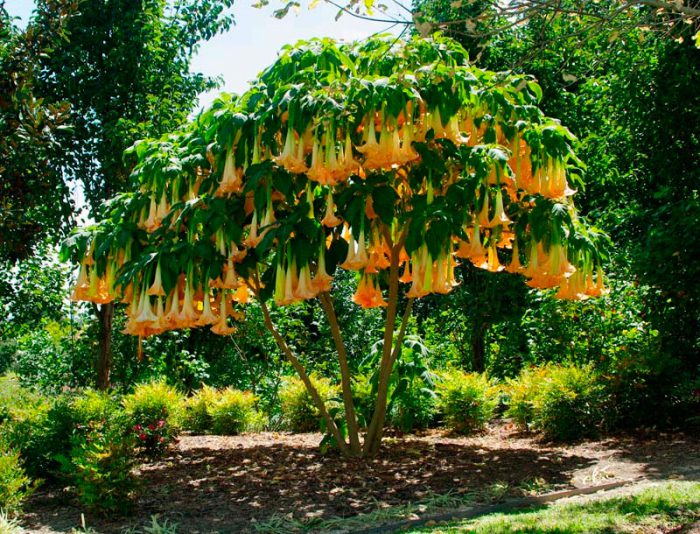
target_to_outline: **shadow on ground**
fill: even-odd
[[[683,435],[661,434],[637,437],[618,437],[566,447],[542,443],[501,426],[478,438],[456,438],[435,432],[420,436],[387,439],[380,455],[372,459],[347,459],[319,452],[320,435],[258,434],[237,437],[187,436],[161,461],[143,466],[138,474],[144,488],[132,513],[127,516],[110,518],[88,517],[88,525],[100,533],[121,532],[125,526],[144,526],[155,513],[179,525],[178,532],[251,532],[255,524],[275,516],[303,520],[348,517],[386,507],[424,500],[432,494],[475,494],[480,498],[521,496],[524,491],[547,491],[581,485],[580,473],[590,473],[605,465],[613,465],[616,479],[628,479],[640,476],[671,478],[679,474],[687,478],[700,476],[700,441]],[[32,532],[65,532],[79,525],[81,510],[62,497],[62,492],[41,491],[30,503],[27,521]]]
[[[144,466],[140,475],[145,488],[131,516],[108,519],[89,517],[87,523],[100,532],[118,532],[129,524],[144,525],[154,513],[180,524],[179,532],[243,532],[251,530],[251,521],[264,521],[274,514],[285,516],[292,514],[295,519],[346,517],[388,506],[423,500],[432,493],[479,493],[486,496],[496,487],[499,493],[515,491],[523,482],[538,478],[556,485],[567,485],[571,472],[592,462],[588,458],[516,447],[506,449],[411,438],[390,440],[376,459],[344,459],[334,454],[321,454],[318,449],[318,436],[307,436],[295,445],[287,435],[281,443],[246,443],[244,438],[187,437],[173,454],[158,463]],[[28,519],[34,527],[46,531],[67,531],[79,524],[80,510],[71,505],[54,492],[39,493],[31,504]],[[195,439],[204,442],[198,447]]]

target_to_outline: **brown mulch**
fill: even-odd
[[[700,439],[680,434],[637,434],[566,446],[542,443],[534,437],[517,433],[509,424],[497,424],[482,436],[468,438],[454,437],[440,431],[387,438],[380,456],[370,459],[346,459],[332,453],[324,455],[319,450],[320,434],[264,433],[233,437],[205,436],[185,436],[164,460],[142,466],[139,473],[144,488],[130,515],[110,519],[87,516],[87,524],[100,533],[120,532],[126,526],[145,526],[154,513],[179,525],[178,532],[250,532],[254,523],[278,516],[297,519],[348,517],[386,507],[424,500],[432,494],[474,494],[480,500],[598,484],[643,476],[661,479],[677,478],[700,469]],[[80,525],[80,511],[59,487],[40,490],[28,505],[24,524],[30,532],[64,532]]]

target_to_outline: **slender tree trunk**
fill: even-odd
[[[361,447],[359,437],[359,429],[352,394],[352,389],[350,371],[348,364],[346,350],[333,304],[332,298],[328,292],[319,294],[319,298],[328,318],[332,334],[337,350],[341,374],[342,393],[348,430],[348,434],[350,445],[350,451],[352,455],[361,455]]]
[[[406,329],[411,315],[413,303],[413,299],[409,299],[403,315],[400,329],[385,369],[385,380],[378,387],[378,394],[375,403],[375,411],[374,416],[366,437],[363,450],[368,454],[373,455],[378,452],[382,440],[388,400],[388,391],[389,381],[396,361],[401,351]]]
[[[264,300],[258,298],[263,314],[265,324],[267,328],[272,334],[279,347],[285,355],[303,382],[313,401],[327,425],[330,433],[334,438],[341,453],[347,456],[350,455],[349,449],[337,425],[328,411],[324,402],[301,363],[296,357],[281,335],[274,326],[267,306]]]
[[[114,311],[114,305],[113,302],[94,307],[100,324],[100,332],[99,347],[96,365],[97,378],[96,383],[98,389],[103,390],[108,390],[111,386],[110,376],[112,368],[112,326]]]
[[[472,340],[471,340],[473,360],[473,367],[474,371],[482,373],[485,371],[485,337],[490,324],[486,322],[477,322],[474,327],[472,333]]]

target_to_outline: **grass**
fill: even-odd
[[[0,534],[20,534],[21,530],[18,522],[10,517],[4,510],[0,510]]]
[[[415,534],[433,534],[482,533],[486,534],[529,533],[536,534],[633,532],[638,533],[666,531],[688,525],[700,520],[700,482],[672,482],[649,487],[629,495],[592,501],[578,504],[557,504],[547,507],[486,516],[480,518],[437,526],[423,527],[409,531]]]
[[[474,501],[474,494],[432,494],[417,502],[408,504],[389,507],[378,502],[374,511],[347,518],[311,519],[296,519],[290,516],[276,515],[252,525],[253,531],[269,534],[286,534],[290,532],[352,532],[364,529],[373,524],[396,522],[416,517],[420,514],[437,513],[462,507]]]

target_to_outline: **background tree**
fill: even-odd
[[[216,87],[218,81],[190,72],[191,60],[200,43],[229,28],[234,20],[228,9],[234,0],[148,0],[136,2],[129,0],[100,0],[79,3],[79,9],[69,17],[65,25],[66,38],[52,43],[51,53],[42,55],[40,91],[55,100],[69,102],[71,107],[72,137],[61,145],[62,153],[53,155],[51,163],[73,182],[79,184],[85,198],[88,216],[99,219],[102,214],[102,203],[116,193],[128,189],[132,162],[124,158],[124,151],[137,139],[171,130],[184,121],[193,108],[200,92]],[[110,381],[113,304],[95,305],[95,312],[101,326],[97,366],[97,385],[102,388],[109,387]],[[40,0],[32,20],[32,27],[42,28],[55,24],[56,14],[52,2]]]
[[[40,69],[39,60],[64,34],[64,21],[73,9],[69,2],[52,2],[46,9],[50,16],[50,23],[41,28],[31,24],[24,32],[15,26],[4,7],[4,2],[0,2],[0,261],[13,262],[27,257],[36,243],[44,237],[60,237],[69,226],[72,213],[69,190],[55,161],[61,152],[61,142],[65,140],[68,117],[68,104],[55,97],[46,98],[36,86],[36,77]]]

